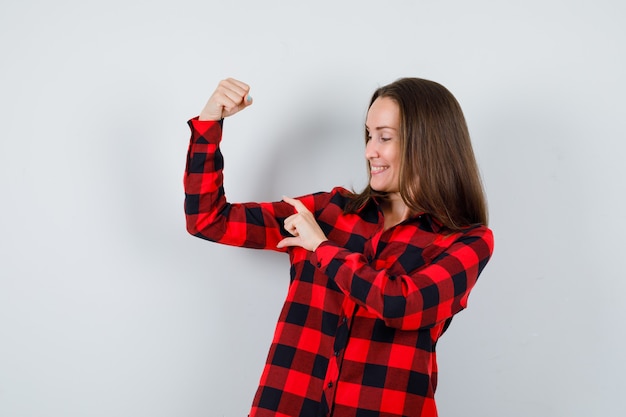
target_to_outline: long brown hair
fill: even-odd
[[[413,213],[428,213],[452,230],[475,224],[488,225],[487,205],[465,118],[458,102],[446,88],[435,82],[417,78],[401,78],[391,84],[381,87],[373,93],[368,109],[378,97],[388,97],[398,104],[400,111],[400,136],[401,160],[399,192],[402,198]],[[354,195],[346,208],[346,212],[354,212],[364,206],[373,197],[384,198],[385,194],[376,191],[368,184],[363,192]]]

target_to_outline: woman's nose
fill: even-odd
[[[377,153],[377,149],[375,143],[374,144],[375,141],[370,139],[366,144],[365,153],[365,155],[366,159],[370,159],[376,157]]]

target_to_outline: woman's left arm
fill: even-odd
[[[298,211],[285,220],[285,227],[294,237],[283,239],[278,247],[300,246],[313,252],[311,262],[337,284],[342,291],[359,305],[381,319],[390,327],[406,330],[414,330],[431,327],[446,320],[466,307],[469,294],[481,272],[492,255],[494,243],[492,231],[485,226],[476,226],[440,239],[433,243],[447,247],[429,263],[407,274],[395,275],[389,269],[374,269],[363,254],[349,251],[326,239],[312,215],[302,203],[293,199],[284,199]],[[451,244],[446,243],[448,239],[453,239]]]
[[[469,294],[476,282],[478,277],[490,258],[493,251],[493,234],[486,226],[478,226],[458,234],[453,243],[430,263],[408,274],[394,275],[387,269],[373,269],[363,254],[348,251],[328,241],[319,245],[314,254],[316,266],[338,285],[343,292],[357,303],[382,320],[390,327],[405,330],[415,330],[431,327],[446,320],[466,307]]]

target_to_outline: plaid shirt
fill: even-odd
[[[449,324],[452,317],[466,306],[469,293],[493,251],[493,235],[486,226],[475,226],[453,233],[427,214],[415,216],[385,231],[381,207],[373,200],[355,214],[343,213],[351,193],[340,187],[329,192],[298,197],[314,215],[328,239],[313,252],[297,247],[282,250],[289,254],[291,266],[291,281],[249,417],[370,417],[437,416],[434,394],[437,383],[436,343]],[[283,220],[294,212],[294,208],[285,202],[232,204],[226,201],[223,186],[223,159],[219,147],[222,130],[222,123],[193,120],[188,121],[192,132],[184,181],[186,195],[185,208],[188,232],[198,237],[225,244],[253,248],[278,250],[275,245],[289,234],[283,227]]]

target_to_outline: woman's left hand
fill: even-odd
[[[303,203],[295,199],[287,197],[283,197],[283,201],[291,205],[296,209],[297,213],[292,215],[285,219],[284,224],[285,230],[292,234],[294,237],[285,238],[277,244],[277,248],[281,248],[291,246],[299,246],[310,251],[315,251],[320,244],[328,239],[316,221],[312,213],[305,207]]]

